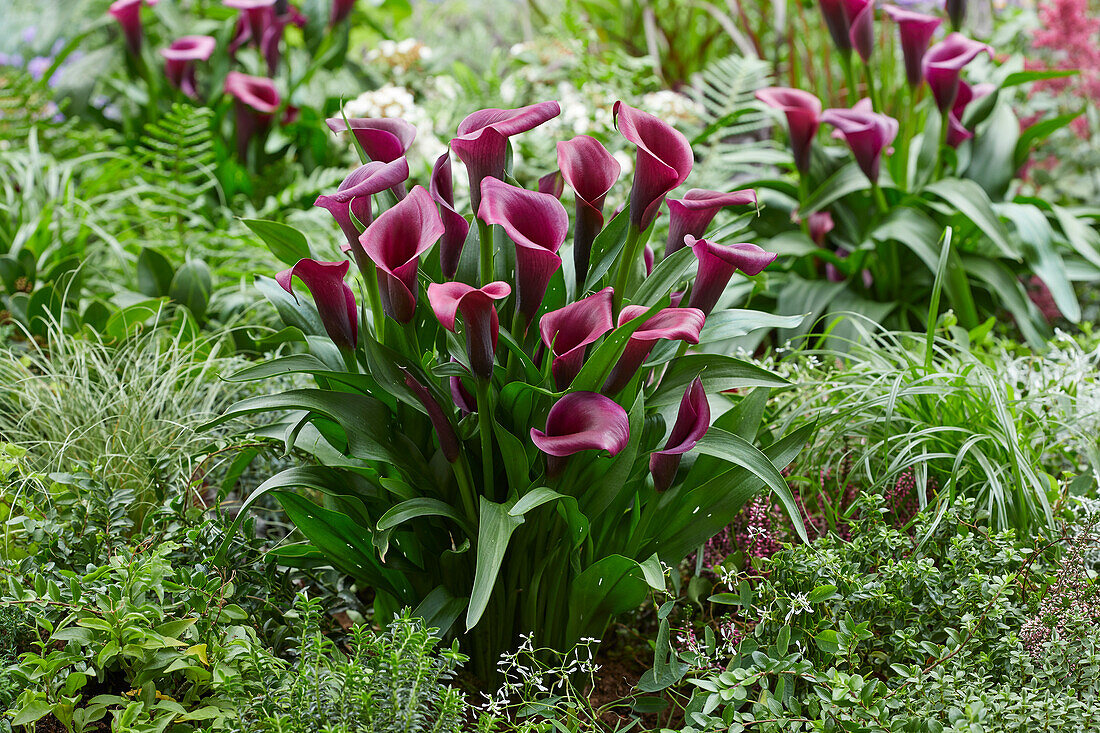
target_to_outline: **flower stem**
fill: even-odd
[[[371,310],[375,339],[380,343],[384,343],[384,329],[385,317],[382,307],[377,276],[376,265],[368,258],[364,257],[357,263],[364,268],[364,284]]]
[[[941,121],[939,139],[939,145],[937,150],[934,179],[938,180],[941,176],[943,169],[944,150],[947,146],[947,140],[950,122],[950,108],[941,111]]]
[[[492,225],[477,218],[478,228],[480,253],[479,262],[480,284],[483,287],[494,280],[494,246]]]
[[[869,64],[865,61],[863,65],[868,91],[868,96],[871,101],[873,111],[877,112],[881,112],[881,101],[878,97],[877,90],[875,84],[873,72]]]
[[[482,494],[491,500],[495,500],[494,482],[492,430],[493,410],[491,395],[491,381],[479,378],[477,386],[478,427],[479,426],[483,480],[483,490]]]
[[[621,310],[624,296],[632,272],[635,268],[641,237],[641,231],[632,223],[628,229],[627,236],[619,262],[613,295],[613,310],[615,319]]]
[[[874,199],[881,213],[888,213],[889,207],[881,188],[877,182],[872,182],[871,186]]]
[[[461,499],[467,518],[474,527],[478,524],[478,512],[476,499],[476,493],[473,487],[470,467],[466,456],[462,451],[457,461],[452,466],[458,485]]]
[[[847,87],[848,105],[852,106],[858,98],[858,92],[855,73],[853,67],[851,50],[842,53],[842,65]]]

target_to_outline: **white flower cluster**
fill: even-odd
[[[396,73],[403,73],[415,67],[421,62],[430,59],[433,53],[431,48],[418,40],[410,38],[397,42],[390,40],[382,40],[378,45],[367,52],[365,57],[368,62],[379,62],[387,66]]]
[[[343,112],[348,118],[400,118],[417,127],[417,134],[409,158],[418,158],[431,164],[447,148],[436,136],[432,119],[427,110],[417,104],[412,93],[406,87],[387,84],[375,90],[368,91],[349,101],[344,105]]]
[[[637,107],[652,114],[674,126],[698,123],[703,113],[702,108],[697,101],[688,96],[672,90],[660,90],[643,95]]]
[[[550,696],[567,699],[573,691],[569,679],[578,674],[588,675],[590,680],[601,668],[594,660],[595,650],[601,640],[589,637],[582,638],[578,644],[564,654],[544,649],[536,649],[533,634],[521,636],[521,644],[516,651],[502,654],[496,666],[504,681],[495,694],[481,693],[485,701],[481,709],[494,716],[504,716],[509,709],[518,704],[528,704]],[[548,652],[558,660],[554,666],[538,661],[535,654],[539,652]]]

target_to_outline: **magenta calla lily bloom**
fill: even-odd
[[[170,84],[192,99],[199,99],[195,63],[208,60],[216,48],[216,41],[212,36],[193,35],[179,38],[167,48],[159,52],[165,60],[165,72]]]
[[[226,77],[224,91],[235,98],[235,112],[237,133],[238,155],[242,160],[246,158],[248,145],[253,136],[259,133],[265,133],[270,126],[275,112],[279,109],[281,102],[280,96],[273,82],[267,78],[251,76],[231,70]]]
[[[650,454],[650,472],[653,477],[656,490],[660,492],[667,490],[672,484],[683,454],[693,449],[708,431],[710,424],[710,408],[701,379],[697,377],[686,390],[679,407],[678,415],[664,449]]]
[[[330,16],[330,25],[334,26],[344,21],[350,16],[355,4],[355,0],[332,0]]]
[[[972,86],[960,80],[958,91],[952,110],[948,117],[949,125],[946,141],[949,146],[956,148],[964,141],[973,137],[973,133],[963,125],[962,119],[968,105],[974,100],[985,96],[993,92],[994,88],[992,84],[985,83]]]
[[[849,23],[849,35],[852,47],[856,50],[864,62],[868,62],[873,52],[874,46],[874,0],[844,0],[846,13]]]
[[[877,184],[878,180],[882,153],[895,140],[899,127],[897,120],[886,115],[871,111],[869,99],[859,101],[852,109],[829,109],[822,114],[822,121],[835,127],[834,137],[843,137],[849,146],[860,168],[872,183]]]
[[[449,152],[445,152],[435,161],[430,180],[430,193],[434,201],[438,204],[445,229],[440,245],[440,257],[442,273],[445,278],[452,279],[457,272],[462,250],[469,231],[469,222],[454,207],[454,195],[452,169]]]
[[[846,55],[850,54],[851,49],[850,26],[847,10],[845,6],[845,0],[820,0],[820,7],[829,32],[834,44],[841,53]]]
[[[417,130],[415,126],[405,120],[397,118],[353,118],[346,121],[341,118],[329,118],[325,122],[334,133],[343,133],[349,130],[365,153],[371,160],[390,162],[405,155],[415,139]]]
[[[669,228],[669,235],[665,250],[665,258],[684,247],[684,237],[689,234],[697,238],[701,237],[719,210],[728,206],[756,205],[757,201],[755,192],[748,189],[727,193],[701,189],[690,189],[682,199],[669,199],[668,204],[670,217]]]
[[[154,6],[158,0],[120,0],[116,0],[109,5],[108,13],[119,23],[126,41],[128,50],[135,55],[139,55],[143,39],[143,29],[140,17],[140,9],[143,4],[150,6]]]
[[[334,194],[319,195],[314,204],[329,211],[340,227],[348,241],[348,246],[343,249],[359,254],[363,251],[359,244],[360,231],[353,220],[352,214],[365,227],[372,223],[373,215],[370,197],[405,181],[409,175],[407,159],[401,158],[390,163],[374,161],[361,166],[347,176]]]
[[[769,87],[757,91],[755,97],[765,104],[785,113],[788,122],[789,136],[796,166],[801,173],[806,174],[809,169],[812,145],[821,122],[822,104],[816,96],[802,90],[780,87]]]
[[[459,124],[456,137],[451,140],[451,148],[465,165],[469,175],[472,209],[479,211],[483,180],[487,178],[503,179],[508,137],[531,130],[560,114],[560,105],[555,101],[537,103],[516,109],[483,109],[470,114]]]
[[[548,194],[560,199],[564,191],[565,181],[560,171],[555,171],[539,178],[537,184],[537,189],[539,193]]]
[[[690,344],[698,344],[700,333],[705,322],[705,315],[700,309],[670,307],[663,309],[649,319],[631,335],[621,357],[612,370],[601,390],[605,394],[614,395],[626,387],[659,340],[685,341]],[[638,305],[629,305],[622,309],[617,323],[620,327],[628,322],[645,314],[648,308]]]
[[[897,23],[903,54],[907,81],[910,87],[915,89],[923,82],[922,61],[936,30],[942,23],[942,19],[937,17],[890,5],[884,7],[887,14]]]
[[[350,264],[347,260],[336,262],[321,262],[310,259],[301,259],[292,267],[275,275],[275,279],[282,288],[293,295],[292,280],[296,276],[304,283],[313,296],[321,321],[330,339],[342,350],[352,350],[356,347],[358,332],[358,313],[353,292],[344,280]]]
[[[952,108],[958,93],[961,69],[983,52],[992,57],[992,48],[985,44],[969,39],[958,33],[953,33],[929,49],[922,61],[922,72],[925,80],[931,89],[937,105],[941,113]]]
[[[532,442],[547,455],[547,471],[550,476],[557,475],[565,464],[561,459],[586,450],[606,450],[613,456],[622,451],[629,442],[629,420],[625,410],[608,397],[594,392],[579,391],[566,394],[550,408],[547,418],[545,432],[531,427],[530,435]]]
[[[461,282],[433,283],[428,286],[428,296],[429,302],[439,322],[449,331],[456,332],[456,318],[460,313],[463,319],[468,354],[472,371],[481,379],[491,379],[499,331],[499,318],[493,302],[507,297],[511,292],[511,287],[506,283],[496,280],[479,289]]]
[[[825,211],[818,211],[810,214],[807,221],[810,236],[812,241],[819,247],[824,244],[826,235],[835,227],[834,221],[830,213]]]
[[[230,54],[235,54],[238,49],[245,44],[250,42],[259,46],[268,27],[275,19],[275,0],[224,0],[224,6],[240,10],[236,31],[229,47]]]
[[[481,201],[477,216],[487,223],[501,225],[516,246],[516,307],[526,318],[529,325],[540,307],[551,277],[561,267],[561,258],[556,254],[568,232],[568,214],[560,202],[551,195],[534,192],[512,186],[494,178],[485,178],[482,182]]]
[[[376,266],[383,309],[386,315],[400,323],[409,323],[414,315],[418,289],[417,275],[420,255],[432,247],[444,232],[444,227],[434,202],[426,189],[417,185],[405,199],[383,213],[364,231],[359,240],[366,254]]]
[[[694,158],[690,144],[684,135],[667,123],[655,116],[618,101],[614,104],[613,113],[618,130],[626,139],[637,147],[637,156],[630,198],[630,222],[640,231],[645,231],[652,224],[666,195],[684,182],[693,168]]]
[[[579,372],[583,364],[587,347],[613,328],[612,298],[613,288],[608,287],[590,296],[543,315],[538,326],[543,343],[553,352],[551,369],[557,390],[561,391],[567,388]]]
[[[749,276],[757,275],[777,258],[777,254],[768,252],[755,244],[747,243],[737,243],[723,246],[687,235],[686,244],[691,247],[698,260],[698,272],[689,297],[688,307],[696,308],[708,316],[717,303],[735,271],[739,270]]]
[[[620,175],[621,165],[596,138],[585,135],[580,135],[570,140],[557,143],[557,158],[562,177],[575,194],[574,247],[574,265],[578,290],[582,289],[589,270],[592,244],[604,225],[603,208],[606,196]]]
[[[433,427],[443,455],[449,462],[453,463],[459,458],[460,450],[460,444],[457,434],[451,421],[441,406],[424,384],[407,371],[402,369],[405,375],[404,382],[406,386],[423,406]]]

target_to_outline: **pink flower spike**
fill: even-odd
[[[442,326],[452,332],[456,332],[456,317],[461,314],[465,327],[467,351],[472,371],[481,379],[491,379],[499,331],[499,319],[493,302],[507,297],[512,291],[507,283],[495,281],[479,289],[461,282],[433,283],[428,286],[428,299],[433,311]]]
[[[508,137],[531,130],[560,114],[560,105],[554,101],[547,101],[516,109],[483,109],[470,114],[459,124],[456,137],[451,140],[451,148],[465,165],[469,175],[472,208],[477,212],[480,208],[482,181],[487,178],[503,179]]]
[[[680,249],[684,246],[684,237],[689,234],[699,239],[720,209],[730,206],[757,205],[756,193],[749,189],[726,193],[701,189],[690,189],[682,199],[669,199],[668,204],[670,217],[669,234],[664,256],[667,257]]]
[[[454,207],[454,195],[451,160],[449,150],[440,156],[434,164],[430,180],[430,194],[439,207],[445,231],[440,244],[440,257],[442,273],[445,278],[452,279],[456,275],[461,255],[469,229],[469,222]]]
[[[345,249],[359,254],[362,250],[359,244],[360,231],[353,220],[352,215],[365,227],[370,225],[373,218],[371,196],[386,190],[407,180],[409,173],[408,163],[403,157],[391,163],[371,162],[358,168],[346,177],[335,193],[319,196],[313,204],[329,211],[340,227],[349,243]]]
[[[543,315],[539,323],[539,330],[544,345],[552,350],[552,364],[551,369],[558,392],[566,389],[583,366],[586,348],[613,328],[612,302],[613,288],[608,287],[590,296]]]
[[[822,114],[822,121],[837,128],[833,136],[842,137],[846,140],[860,168],[871,182],[877,184],[880,170],[881,155],[895,139],[899,128],[897,120],[886,115],[870,111],[870,104],[868,100],[862,100],[851,109],[829,109]]]
[[[167,48],[160,51],[161,56],[165,59],[165,74],[170,84],[192,99],[198,99],[197,81],[195,63],[208,60],[217,46],[215,39],[210,36],[193,35],[179,38]]]
[[[377,275],[384,313],[399,323],[410,323],[415,311],[418,288],[417,276],[420,255],[432,247],[444,232],[444,226],[434,203],[427,190],[417,185],[405,199],[383,213],[363,232],[359,239],[365,253],[377,266]]]
[[[781,87],[769,87],[757,91],[755,95],[758,100],[771,107],[784,112],[788,123],[789,137],[797,169],[804,174],[808,172],[810,164],[812,145],[821,121],[822,105],[819,99],[811,93],[796,89]]]
[[[618,101],[614,105],[613,114],[620,133],[637,147],[637,157],[630,199],[630,216],[632,225],[643,232],[652,224],[666,195],[683,183],[693,167],[694,158],[689,142],[683,134],[659,118]]]
[[[314,297],[319,316],[330,339],[342,350],[353,350],[357,345],[358,313],[353,292],[343,279],[348,270],[350,263],[346,260],[339,262],[320,262],[310,259],[301,259],[292,267],[277,274],[274,278],[282,288],[293,295],[292,280],[296,276],[304,283]]]
[[[685,341],[690,344],[698,344],[700,334],[705,322],[705,316],[701,309],[670,307],[661,310],[647,321],[631,335],[621,357],[612,370],[601,390],[604,394],[613,395],[625,388],[648,356],[659,340]],[[617,323],[620,327],[646,313],[647,307],[629,304],[622,309]]]
[[[898,26],[908,84],[912,89],[918,87],[923,79],[921,66],[924,55],[936,30],[943,23],[941,18],[887,4],[885,11]]]
[[[557,475],[564,466],[564,462],[552,458],[562,458],[587,450],[606,450],[613,456],[622,451],[629,442],[629,421],[626,411],[619,405],[604,395],[592,392],[579,391],[566,394],[552,406],[548,414],[544,432],[532,427],[530,434],[532,442],[548,456],[547,467],[549,476]]]
[[[580,135],[570,140],[557,142],[557,158],[562,177],[575,193],[574,265],[578,290],[582,289],[589,270],[592,244],[604,225],[603,208],[606,196],[620,175],[621,165],[596,138],[585,135]]]
[[[953,106],[958,93],[961,69],[983,52],[992,57],[992,48],[985,44],[969,39],[958,33],[952,33],[929,49],[922,61],[922,73],[932,92],[941,113]]]
[[[708,400],[700,378],[697,377],[685,392],[681,401],[676,421],[664,449],[650,454],[650,471],[653,477],[656,490],[660,492],[667,490],[672,484],[683,454],[693,449],[708,431],[710,424],[710,412]]]
[[[540,307],[551,277],[561,267],[561,258],[556,254],[568,232],[568,214],[560,202],[552,196],[514,187],[494,178],[485,178],[482,183],[482,194],[478,217],[487,223],[501,225],[516,246],[516,285],[517,309],[531,322]]]
[[[691,290],[688,307],[696,308],[708,315],[717,303],[734,273],[738,270],[749,276],[757,275],[777,258],[777,254],[767,252],[755,244],[739,243],[723,246],[687,235],[686,244],[691,247],[698,260],[698,272]]]

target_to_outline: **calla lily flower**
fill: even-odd
[[[561,266],[561,258],[556,254],[568,232],[568,214],[560,202],[551,195],[534,192],[512,186],[494,178],[485,178],[482,182],[481,201],[477,216],[487,223],[501,225],[516,246],[516,308],[526,317],[528,324],[533,319],[541,304],[551,277]]]
[[[557,475],[564,466],[562,458],[587,450],[606,450],[613,456],[622,451],[629,442],[629,423],[626,411],[619,405],[604,395],[592,392],[580,391],[566,394],[552,406],[548,414],[544,432],[532,427],[530,434],[532,442],[543,452],[547,454],[547,471],[550,476]]]
[[[556,171],[542,176],[538,179],[537,188],[538,192],[552,195],[556,198],[560,199],[564,191],[565,181],[560,171]]]
[[[347,260],[336,262],[321,262],[310,259],[301,259],[292,267],[275,275],[275,280],[284,290],[293,295],[292,280],[296,276],[305,284],[313,296],[321,321],[330,339],[342,350],[353,350],[357,344],[358,326],[358,313],[353,292],[343,279],[350,265]]]
[[[438,402],[424,384],[419,381],[410,373],[403,369],[405,375],[404,382],[406,386],[421,403],[427,413],[440,445],[441,451],[449,462],[453,463],[458,459],[460,451],[460,443],[452,423]]]
[[[109,7],[108,12],[120,25],[126,40],[128,50],[136,56],[140,53],[143,37],[143,29],[140,17],[140,11],[143,0],[115,0]],[[157,0],[144,0],[144,5],[152,6],[156,4]]]
[[[832,217],[830,213],[825,211],[818,211],[810,214],[807,221],[810,236],[812,241],[819,247],[823,245],[827,234],[832,231],[835,225]]]
[[[848,144],[860,168],[872,183],[877,184],[878,180],[882,152],[895,140],[899,127],[897,120],[886,115],[871,111],[869,99],[859,101],[852,109],[827,109],[822,116],[822,121],[835,126],[834,137],[843,137]]]
[[[230,71],[226,77],[224,91],[234,97],[238,148],[238,155],[242,160],[247,157],[248,144],[254,135],[266,132],[272,121],[272,117],[281,104],[281,98],[273,82],[269,79],[247,75],[240,72]]]
[[[538,326],[543,343],[553,352],[551,370],[554,377],[556,389],[560,391],[566,389],[583,366],[586,348],[613,328],[612,300],[613,288],[608,287],[590,296],[543,315]]]
[[[655,261],[655,252],[649,244],[646,244],[643,249],[643,257],[646,274],[647,277],[652,274]]]
[[[676,129],[657,117],[618,101],[614,104],[613,113],[618,130],[626,139],[637,147],[637,156],[630,198],[630,222],[640,231],[645,231],[653,222],[666,195],[684,182],[692,169],[694,160],[692,149],[686,137]]]
[[[992,47],[970,39],[958,33],[953,33],[929,49],[922,61],[923,76],[931,89],[937,105],[941,113],[952,108],[958,93],[961,69],[982,53],[992,56]]]
[[[516,109],[497,109],[493,108],[476,111],[468,116],[459,124],[456,137],[451,140],[451,147],[466,166],[469,176],[472,208],[477,212],[480,208],[482,181],[487,178],[503,179],[508,137],[531,130],[561,113],[557,101],[547,101]]]
[[[325,122],[334,133],[340,133],[350,131],[366,155],[372,160],[390,162],[406,155],[416,136],[416,127],[403,119],[395,118],[353,118],[346,121],[342,118],[329,118]]]
[[[359,244],[360,231],[353,220],[352,215],[365,227],[370,225],[373,218],[371,196],[399,184],[409,177],[409,167],[406,159],[401,158],[390,163],[374,161],[361,166],[346,177],[334,194],[318,196],[314,204],[329,211],[340,227],[348,241],[345,251],[350,250],[358,255],[363,252]]]
[[[845,0],[820,0],[820,7],[833,43],[842,54],[849,55],[851,50],[850,27],[847,10],[845,6]]]
[[[780,87],[769,87],[757,91],[755,97],[765,104],[785,113],[788,122],[789,136],[796,166],[802,174],[808,173],[812,144],[821,123],[822,104],[819,99],[811,93],[802,90]]]
[[[963,125],[962,120],[967,106],[974,100],[985,96],[993,92],[994,88],[992,84],[985,83],[972,86],[960,80],[958,92],[949,117],[949,126],[946,141],[949,146],[956,148],[964,141],[973,137],[973,133]]]
[[[275,0],[224,0],[224,6],[240,10],[235,34],[229,45],[230,54],[235,54],[240,47],[249,42],[259,46],[269,25],[275,20]]]
[[[330,25],[334,26],[344,21],[350,16],[355,4],[355,0],[333,0],[332,3],[330,17]]]
[[[376,266],[383,309],[386,315],[400,323],[409,323],[414,315],[418,289],[417,275],[420,255],[434,245],[444,232],[444,226],[434,203],[427,190],[417,185],[405,199],[383,213],[360,236],[359,240],[366,254]]]
[[[493,302],[507,297],[512,291],[507,283],[495,281],[479,289],[461,282],[450,282],[441,284],[431,283],[428,288],[429,302],[439,322],[449,331],[456,332],[456,317],[461,314],[465,327],[467,350],[472,371],[481,379],[491,379],[499,331],[499,320]]]
[[[165,60],[165,72],[170,84],[192,99],[199,99],[195,66],[195,62],[208,60],[216,48],[216,41],[212,36],[194,35],[181,37],[167,48],[160,51]]]
[[[664,449],[650,454],[650,472],[653,477],[656,490],[660,492],[667,490],[671,485],[684,453],[692,450],[708,431],[710,424],[710,410],[708,400],[700,378],[697,377],[686,390],[679,407],[678,415]]]
[[[874,46],[874,0],[844,0],[846,13],[849,23],[849,35],[851,43],[864,62],[868,62],[872,54]]]
[[[469,222],[454,207],[454,194],[452,172],[449,152],[444,152],[434,164],[430,180],[430,193],[434,201],[438,204],[445,229],[440,245],[440,256],[442,273],[445,278],[450,279],[454,277],[457,271],[462,250],[469,231]]]
[[[920,85],[923,79],[922,68],[922,61],[936,30],[942,23],[942,19],[937,17],[894,6],[888,5],[885,10],[898,26],[908,85],[914,89]]]
[[[449,385],[452,398],[463,414],[470,414],[477,411],[476,401],[475,397],[471,394],[462,382],[461,378],[456,376],[449,377]]]
[[[669,228],[669,235],[665,250],[665,258],[684,247],[684,237],[689,234],[697,238],[702,237],[706,229],[719,210],[728,206],[755,205],[757,201],[755,192],[748,189],[727,193],[701,189],[690,189],[682,199],[669,199],[668,204],[670,217]]]
[[[603,207],[606,196],[619,177],[621,166],[612,154],[595,138],[585,135],[580,135],[570,140],[557,143],[557,158],[561,175],[575,193],[574,254],[574,263],[578,290],[582,289],[589,270],[592,243],[603,227]]]
[[[749,276],[757,275],[777,258],[777,254],[768,252],[753,243],[739,243],[723,246],[686,235],[686,245],[691,247],[698,260],[698,272],[689,297],[688,307],[697,308],[707,316],[717,303],[734,272],[738,270]]]
[[[605,394],[614,395],[626,387],[659,340],[669,340],[684,341],[690,344],[699,344],[699,336],[705,322],[705,314],[700,309],[671,307],[660,310],[631,335],[621,357],[612,370],[601,390]],[[644,306],[630,304],[622,309],[617,323],[620,327],[632,320],[640,317],[649,309]]]

